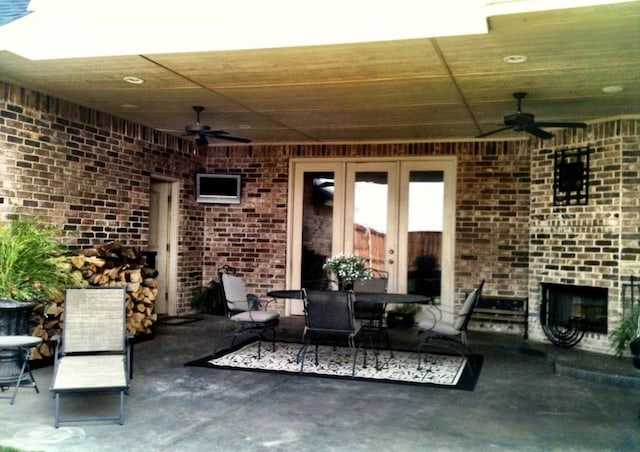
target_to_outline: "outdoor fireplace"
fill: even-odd
[[[607,334],[607,314],[608,288],[551,283],[541,283],[542,291],[542,303],[540,311],[542,327],[546,335],[554,344],[565,347],[575,346],[582,338],[586,332]]]

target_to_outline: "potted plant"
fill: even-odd
[[[197,312],[210,314],[223,315],[225,311],[221,295],[221,286],[219,282],[215,280],[212,280],[205,286],[198,287],[194,292],[191,298],[191,305]]]
[[[612,346],[617,357],[622,357],[628,349],[629,343],[638,336],[640,326],[639,326],[638,321],[640,314],[640,304],[635,304],[630,311],[629,311],[624,315],[620,324],[613,332],[611,336]]]
[[[66,248],[56,240],[54,230],[40,226],[37,218],[24,219],[15,214],[9,222],[0,224],[0,335],[25,335],[29,333],[29,320],[32,309],[37,303],[51,301],[62,296],[70,270],[65,254]]]
[[[387,326],[390,328],[411,328],[415,322],[415,315],[417,312],[416,304],[412,303],[405,304],[399,304],[394,310],[387,312]]]
[[[366,276],[366,270],[364,258],[351,254],[340,253],[340,254],[330,257],[323,266],[324,270],[332,274],[337,278],[340,290],[350,289],[352,287],[353,281],[361,279]]]

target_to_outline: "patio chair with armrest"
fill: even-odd
[[[438,349],[446,351],[452,351],[459,354],[463,357],[470,353],[467,341],[467,328],[476,305],[481,296],[484,283],[483,279],[479,285],[468,294],[462,306],[458,312],[453,313],[453,320],[449,321],[444,318],[445,310],[440,306],[429,306],[423,311],[427,316],[418,323],[419,333],[425,336],[418,346],[419,357],[418,368],[421,369],[421,360],[423,351],[427,349]]]
[[[117,420],[121,426],[124,422],[124,395],[129,389],[131,343],[126,334],[126,320],[125,287],[88,287],[84,288],[67,288],[65,298],[62,338],[55,337],[54,371],[50,390],[55,394],[55,417],[54,424],[56,429],[61,422],[70,422],[100,420]],[[119,394],[119,411],[117,415],[93,416],[61,417],[60,412],[61,395],[89,393],[91,392],[115,392]]]
[[[231,347],[233,347],[237,338],[243,336],[250,338],[258,338],[258,360],[261,356],[261,343],[267,332],[272,332],[272,347],[275,352],[276,332],[280,315],[278,311],[266,310],[268,303],[264,310],[260,310],[260,304],[258,298],[252,294],[247,294],[244,280],[235,274],[235,269],[225,265],[220,272],[220,281],[226,315],[229,319],[237,324],[237,329],[233,332],[222,337],[214,349],[214,355],[227,338],[232,338]]]
[[[353,355],[352,374],[354,377],[358,354],[364,344],[362,331],[354,316],[353,305],[353,291],[337,291],[307,290],[303,289],[305,318],[305,326],[303,336],[303,344],[298,353],[297,359],[300,364],[300,373],[304,370],[305,357],[309,347],[313,344],[315,348],[315,365],[319,363],[318,348],[320,343],[334,344],[334,349],[339,340],[346,341],[349,351]],[[366,368],[366,347],[364,351],[364,364]],[[378,364],[376,355],[376,368]]]

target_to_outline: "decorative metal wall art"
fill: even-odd
[[[564,149],[555,151],[554,178],[553,184],[554,192],[554,206],[578,205],[584,205],[588,204],[589,187],[589,164],[590,148],[587,146],[570,149]]]

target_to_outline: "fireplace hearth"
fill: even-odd
[[[573,285],[569,284],[541,283],[542,291],[542,303],[540,311],[542,328],[552,343],[564,347],[571,347],[580,342],[586,332],[607,334],[607,317],[608,289],[599,287]]]

